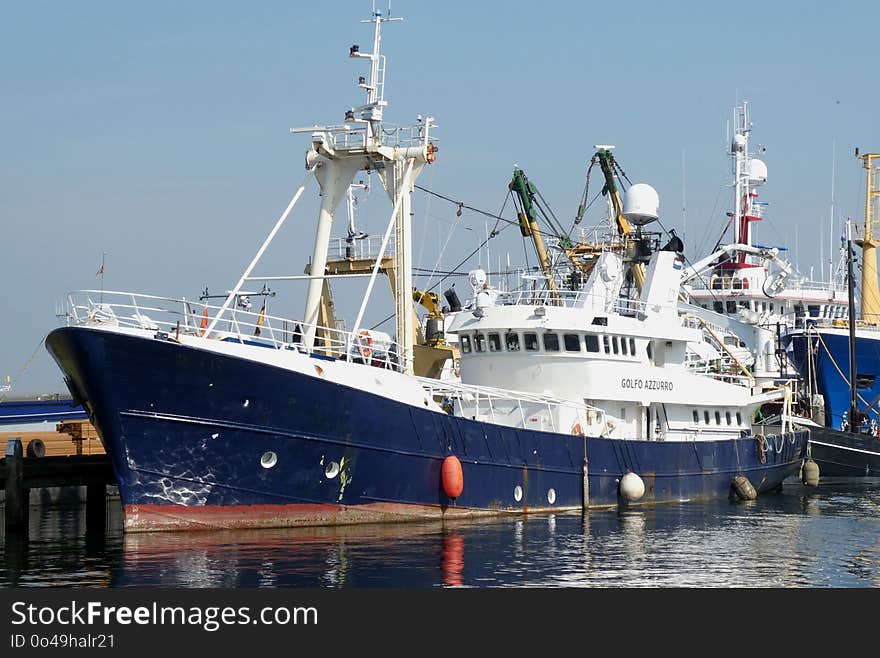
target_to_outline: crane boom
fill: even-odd
[[[636,238],[637,233],[623,214],[623,206],[615,177],[614,167],[615,163],[614,157],[609,148],[597,147],[596,155],[605,180],[605,191],[611,200],[615,220],[619,233],[625,242],[625,253],[632,263],[631,267],[634,281],[639,292],[643,289],[646,278],[645,264],[637,260],[638,252],[638,242]]]
[[[518,216],[521,232],[524,237],[531,237],[534,243],[541,268],[547,278],[549,290],[558,295],[558,290],[553,275],[549,259],[538,222],[538,210],[535,202],[536,188],[528,179],[520,168],[515,168],[509,189],[516,194],[520,202],[521,209]]]

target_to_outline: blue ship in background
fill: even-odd
[[[847,225],[847,259],[849,302],[849,320],[808,321],[803,329],[787,335],[784,342],[791,361],[803,379],[813,420],[820,427],[811,427],[810,451],[824,476],[880,476],[880,408],[880,288],[878,284],[876,248],[880,243],[873,238],[873,217],[880,217],[880,211],[877,207],[880,196],[880,168],[873,163],[880,160],[880,154],[859,154],[856,148],[856,156],[863,161],[867,176],[865,225],[857,243],[862,249],[862,270],[860,320],[856,321],[855,287],[851,227]]]
[[[55,395],[51,397],[36,397],[23,399],[0,401],[0,432],[4,433],[27,430],[31,431],[40,430],[42,425],[53,424],[50,428],[54,430],[54,424],[71,420],[87,419],[87,415],[83,407],[75,403],[71,398]]]

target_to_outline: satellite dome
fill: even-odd
[[[751,159],[749,165],[749,183],[752,185],[762,185],[767,182],[768,172],[767,165],[762,160],[756,159]]]
[[[642,183],[636,183],[626,190],[622,215],[633,224],[640,225],[646,224],[658,218],[659,204],[659,195],[652,186]]]

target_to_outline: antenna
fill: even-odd
[[[682,150],[682,237],[685,241],[687,245],[687,224],[686,201],[686,150],[684,147]]]

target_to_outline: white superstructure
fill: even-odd
[[[803,327],[808,319],[829,321],[847,316],[846,289],[842,278],[829,275],[829,281],[812,281],[800,274],[780,253],[783,248],[753,244],[753,224],[763,220],[766,204],[759,200],[758,188],[768,182],[767,164],[754,156],[764,151],[763,146],[751,151],[749,142],[752,129],[746,101],[735,112],[735,131],[730,150],[733,172],[733,211],[728,215],[733,234],[732,242],[722,245],[713,253],[683,270],[682,283],[696,314],[708,321],[731,330],[752,355],[751,370],[758,381],[769,386],[788,370],[778,339],[787,329]]]
[[[705,344],[700,326],[678,308],[678,296],[682,261],[676,252],[658,251],[651,256],[644,288],[638,301],[619,297],[625,269],[619,253],[603,253],[581,291],[560,291],[554,295],[527,291],[487,294],[478,275],[471,276],[475,299],[447,322],[447,331],[457,335],[461,352],[461,376],[463,384],[503,388],[581,402],[604,413],[602,436],[662,440],[688,440],[729,437],[751,429],[752,414],[762,403],[782,398],[782,390],[755,396],[748,377],[708,372],[697,366],[692,356],[698,344],[718,355],[714,348]],[[572,413],[568,421],[571,432],[594,431],[598,420]]]

